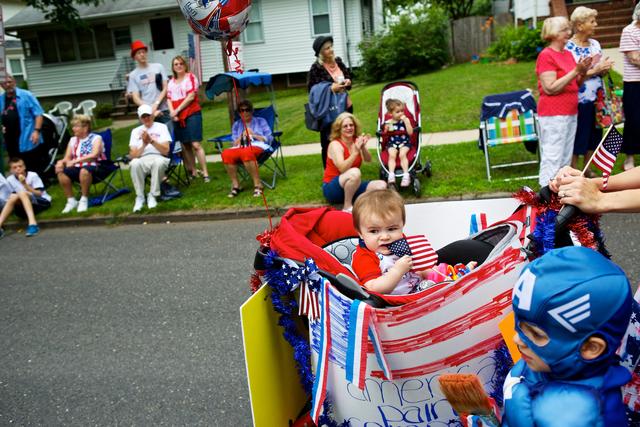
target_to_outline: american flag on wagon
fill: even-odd
[[[412,258],[413,265],[412,272],[423,271],[432,267],[438,262],[438,255],[433,249],[427,238],[423,235],[415,235],[413,236],[407,236],[392,243],[387,246],[390,252],[395,255],[401,257],[407,255]]]
[[[611,173],[615,163],[617,155],[620,151],[622,146],[623,140],[622,136],[613,125],[612,125],[607,132],[603,140],[592,157],[591,161],[603,172],[603,189],[606,189],[608,183],[608,179]]]

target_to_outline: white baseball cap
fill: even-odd
[[[152,113],[152,108],[151,106],[147,104],[142,104],[144,105],[140,105],[137,110],[138,117],[142,117],[144,115],[151,115]]]

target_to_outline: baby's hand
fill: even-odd
[[[412,260],[410,256],[406,255],[400,258],[396,261],[395,265],[403,275],[404,274],[408,272],[412,269]]]

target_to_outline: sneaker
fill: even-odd
[[[396,183],[396,179],[395,174],[390,173],[388,177],[387,183],[390,184],[394,184]]]
[[[148,194],[147,201],[147,205],[149,209],[153,209],[157,207],[157,202],[156,198],[152,194]]]
[[[401,187],[407,187],[409,186],[411,181],[410,176],[409,174],[403,174],[403,176],[401,182]]]
[[[209,183],[211,182],[211,178],[208,176],[207,176],[203,177],[204,184],[205,183]]]
[[[4,229],[0,227],[0,239],[2,239],[3,238],[5,234]]]
[[[78,203],[77,211],[78,213],[85,212],[88,210],[88,200],[85,198],[81,198],[79,202]]]
[[[133,209],[133,212],[137,212],[141,211],[144,206],[144,197],[136,197],[135,202]]]
[[[65,214],[70,212],[78,206],[78,201],[75,199],[68,199],[63,210],[62,211],[63,214]]]
[[[30,224],[32,225],[28,225],[26,231],[25,236],[28,237],[34,236],[38,234],[39,232],[39,226],[35,224]]]

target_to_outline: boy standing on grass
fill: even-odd
[[[11,174],[7,177],[6,181],[11,192],[0,214],[0,238],[4,236],[4,232],[2,226],[11,213],[15,211],[17,216],[28,220],[28,224],[25,235],[27,237],[33,236],[39,233],[39,228],[36,221],[35,214],[47,209],[51,206],[51,196],[46,193],[43,182],[36,172],[27,171],[23,160],[19,158],[10,158],[9,165]]]

